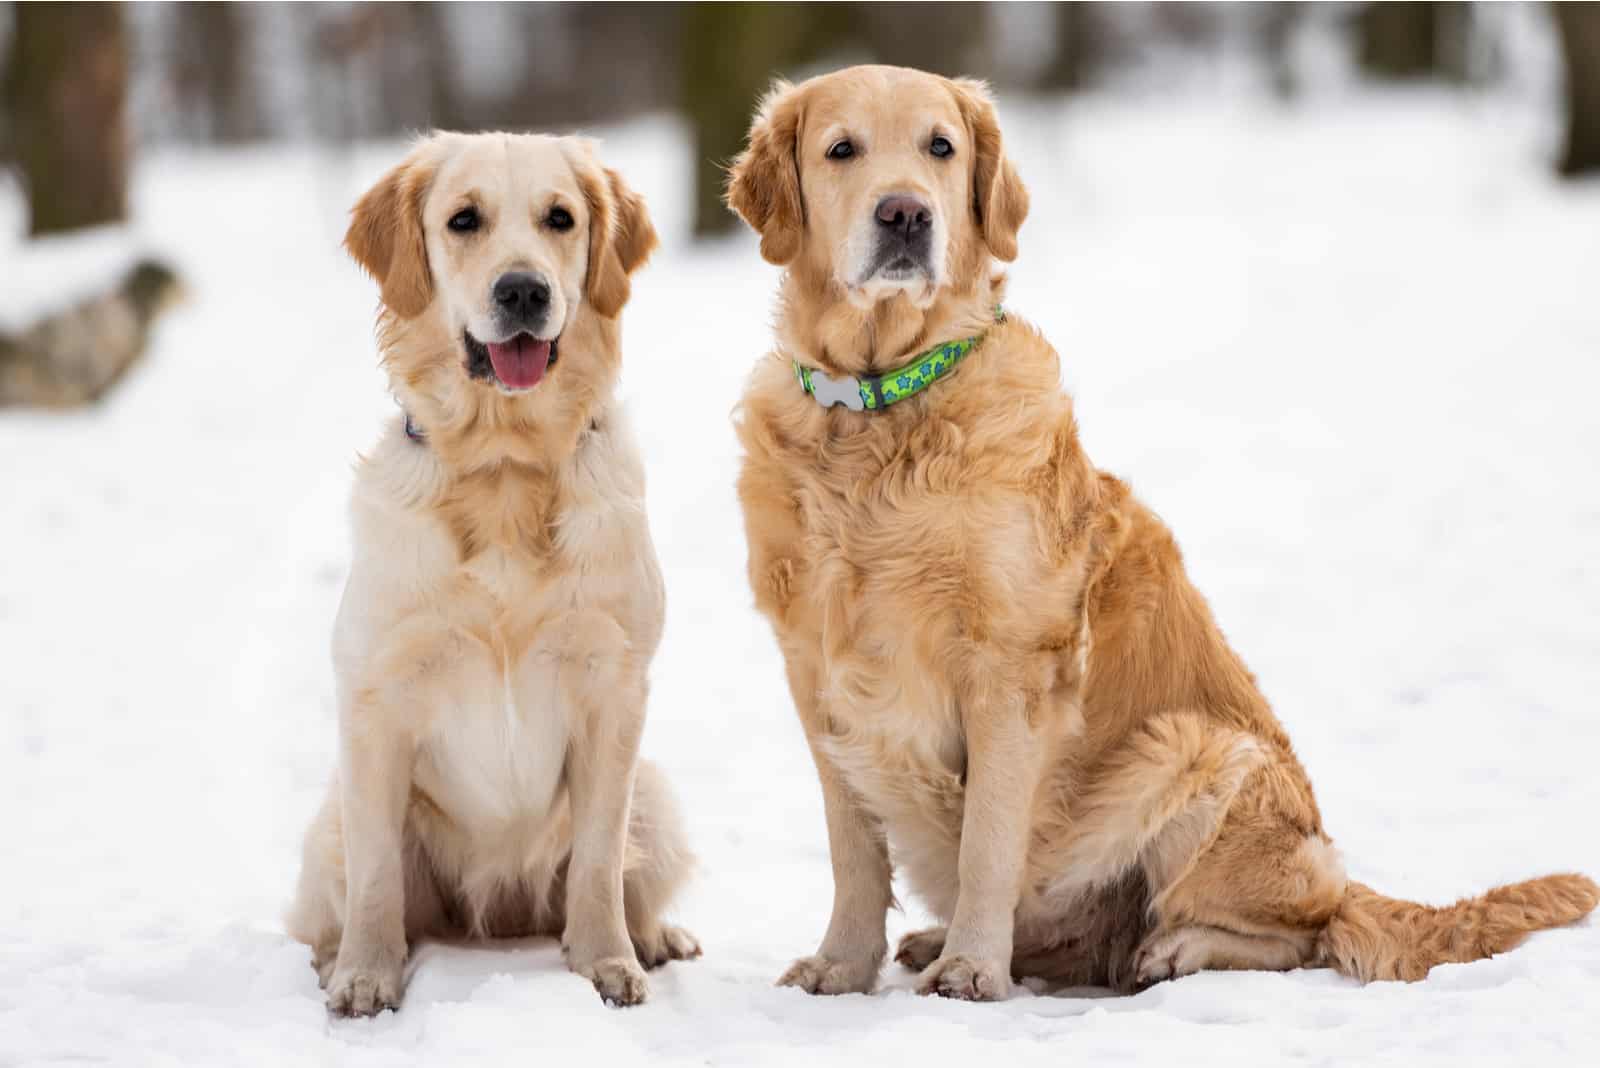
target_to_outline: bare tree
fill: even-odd
[[[1051,5],[1054,18],[1053,55],[1041,79],[1043,87],[1070,91],[1080,91],[1089,87],[1097,73],[1107,45],[1105,28],[1094,4],[1071,0]]]
[[[896,3],[863,3],[846,5],[852,21],[851,29],[858,34],[876,62],[915,67],[949,76],[983,75],[986,67],[987,13],[982,3],[960,2],[952,3],[900,2]]]
[[[39,235],[121,220],[125,215],[128,148],[125,121],[127,54],[122,10],[115,4],[36,3],[16,5],[3,96],[6,106],[9,149],[26,185],[30,207],[30,234]]]
[[[181,3],[173,9],[176,62],[174,77],[181,100],[195,112],[196,133],[201,139],[219,142],[241,142],[260,138],[266,131],[260,108],[260,94],[251,62],[252,9],[247,5],[212,2]]]
[[[1291,52],[1293,37],[1306,12],[1300,4],[1275,1],[1251,6],[1256,15],[1254,28],[1258,50],[1266,67],[1272,90],[1280,97],[1293,97],[1299,88],[1295,66]]]
[[[816,52],[823,42],[838,35],[840,20],[848,17],[846,5],[821,5],[807,12],[808,5],[747,3],[686,3],[680,39],[681,102],[694,130],[695,201],[694,232],[700,235],[731,229],[735,221],[722,204],[723,168],[740,150],[755,102],[772,78]]]
[[[1365,70],[1378,77],[1394,79],[1440,77],[1459,82],[1467,81],[1469,74],[1470,9],[1468,4],[1460,2],[1429,3],[1412,0],[1381,0],[1366,4],[1357,17],[1360,63]]]
[[[1572,175],[1600,171],[1600,3],[1553,3],[1566,65],[1567,133],[1565,151],[1560,166],[1561,174]]]

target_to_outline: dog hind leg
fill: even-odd
[[[686,929],[661,922],[661,915],[692,872],[694,861],[676,802],[663,772],[649,761],[640,761],[635,778],[624,867],[624,911],[629,934],[642,967],[653,969],[671,960],[691,959],[701,955],[700,943]]]

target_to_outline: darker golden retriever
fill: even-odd
[[[945,926],[906,937],[897,959],[920,971],[920,990],[976,1000],[1005,997],[1014,974],[1129,988],[1203,969],[1329,966],[1362,979],[1418,979],[1439,962],[1473,960],[1513,947],[1530,931],[1579,919],[1597,905],[1597,886],[1578,874],[1538,878],[1439,909],[1389,898],[1347,878],[1288,737],[1186,574],[1171,532],[1114,477],[1095,468],[1080,446],[1055,351],[1021,316],[996,316],[1004,291],[992,261],[1013,259],[1029,196],[1003,151],[995,110],[983,85],[897,68],[861,66],[771,92],[732,171],[727,201],[760,234],[762,255],[783,267],[776,346],[754,369],[737,423],[745,455],[739,482],[755,601],[774,626],[822,785],[836,886],[831,920],[817,953],[797,961],[780,980],[820,994],[871,989],[884,955],[892,855]]]

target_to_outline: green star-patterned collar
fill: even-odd
[[[944,343],[922,353],[901,368],[876,377],[831,376],[820,370],[807,367],[796,361],[792,364],[803,390],[825,408],[840,404],[853,411],[878,410],[917,394],[951,371],[986,335],[980,334],[973,337]],[[995,322],[1004,322],[1004,309],[995,308]]]

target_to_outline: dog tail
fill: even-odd
[[[1363,980],[1420,980],[1437,964],[1467,962],[1487,958],[1518,946],[1531,932],[1574,922],[1591,913],[1600,902],[1600,885],[1579,874],[1558,874],[1503,886],[1443,908],[1386,897],[1357,882],[1348,883],[1341,905],[1319,936],[1321,960],[1343,974]]]

